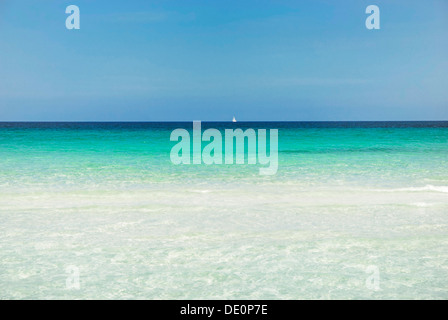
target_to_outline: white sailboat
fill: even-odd
[[[237,122],[235,116],[233,116],[233,118],[232,122]]]

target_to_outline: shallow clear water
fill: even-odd
[[[0,298],[32,299],[39,298],[233,299],[382,298],[448,298],[448,122],[411,123],[205,123],[202,127],[279,128],[279,170],[275,176],[258,175],[259,165],[172,165],[169,154],[174,143],[169,140],[171,130],[181,127],[191,129],[191,123],[0,123]],[[68,267],[79,269],[80,290],[67,287]],[[375,288],[368,284],[372,271],[376,269]]]

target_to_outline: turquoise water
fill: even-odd
[[[361,299],[448,298],[448,122],[426,123],[204,123],[203,128],[279,128],[279,165],[277,175],[263,177],[257,172],[261,165],[173,165],[170,160],[170,134],[173,129],[183,127],[191,130],[191,123],[0,123],[0,298],[31,299],[133,298],[138,299]],[[67,288],[68,266],[79,269],[79,289]],[[365,283],[371,274],[369,267],[378,270],[375,289]]]

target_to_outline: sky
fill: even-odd
[[[229,121],[234,115],[239,121],[448,120],[448,0],[340,0],[172,0],[168,1],[136,0],[129,1],[101,0],[0,0],[0,121]],[[380,30],[368,30],[365,25],[367,5],[377,5],[380,10]],[[68,5],[77,5],[80,10],[80,30],[67,30],[65,23],[68,16],[65,12]]]

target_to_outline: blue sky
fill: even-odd
[[[448,120],[448,0],[415,1],[411,0],[302,0],[223,0],[123,1],[83,0],[0,0],[0,121],[111,121],[230,120],[234,114],[239,120]],[[65,8],[72,3],[80,7],[81,14],[81,30],[65,29]],[[367,30],[365,26],[365,8],[372,4],[379,6],[381,13],[381,30]]]

